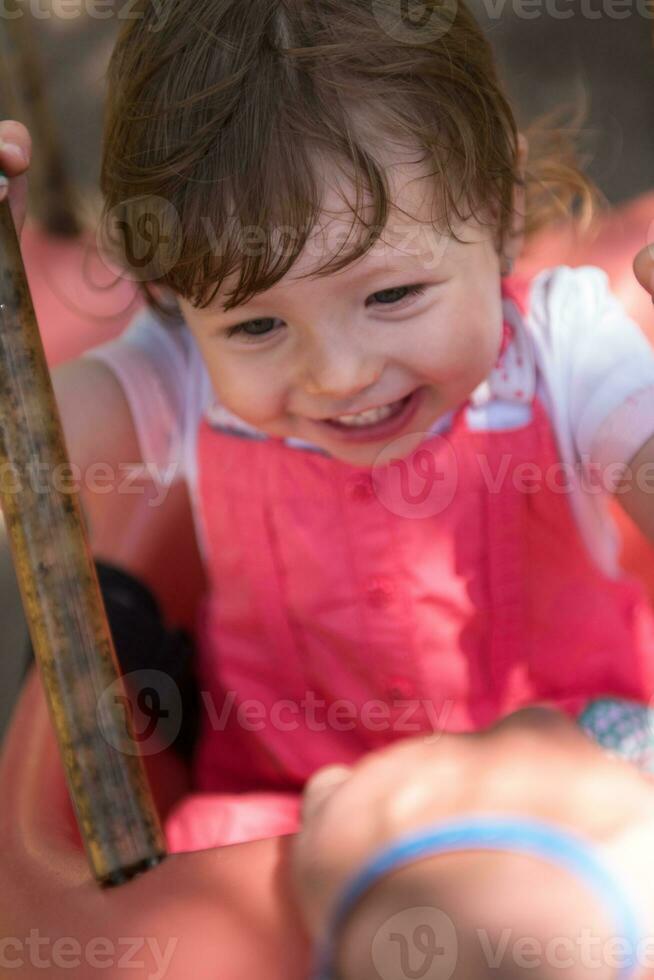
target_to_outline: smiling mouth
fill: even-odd
[[[356,414],[339,416],[323,420],[324,424],[344,429],[362,428],[378,424],[391,418],[400,413],[407,404],[413,392],[401,400]]]

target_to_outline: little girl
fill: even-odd
[[[145,3],[123,29],[111,60],[102,172],[107,234],[119,245],[126,273],[139,281],[149,303],[120,338],[88,352],[58,375],[57,388],[72,456],[79,464],[139,458],[168,486],[186,481],[210,586],[197,623],[197,668],[203,708],[193,778],[201,799],[188,801],[169,826],[171,840],[204,847],[246,838],[244,823],[220,821],[237,793],[267,793],[261,832],[277,833],[297,827],[297,795],[317,767],[352,761],[406,735],[479,730],[521,706],[544,701],[576,715],[597,695],[648,701],[654,679],[654,617],[640,585],[622,576],[609,504],[612,493],[654,540],[654,512],[646,474],[654,459],[654,351],[610,291],[606,274],[596,268],[552,267],[528,282],[513,273],[525,237],[580,195],[587,204],[593,192],[570,161],[530,156],[496,74],[489,46],[464,4],[424,7],[424,17],[412,17],[397,0],[254,0],[245,4],[183,0],[165,10]]]
[[[553,268],[526,283],[510,273],[526,233],[544,221],[548,191],[566,201],[585,185],[560,163],[557,189],[536,181],[546,164],[528,157],[493,67],[490,49],[464,6],[434,9],[424,23],[402,21],[395,0],[239,4],[217,0],[202,7],[175,4],[162,24],[150,6],[121,33],[110,67],[102,179],[109,233],[118,235],[127,269],[141,281],[151,303],[121,338],[84,356],[78,370],[111,369],[123,389],[85,425],[110,429],[128,404],[141,458],[168,482],[186,480],[210,587],[199,618],[197,667],[204,711],[193,773],[199,793],[299,792],[312,771],[326,763],[347,762],[407,734],[480,729],[520,706],[543,700],[576,714],[596,694],[648,700],[654,679],[654,620],[640,587],[620,574],[607,497],[611,493],[654,534],[654,514],[642,476],[654,450],[654,352],[609,291],[607,276],[597,268]],[[209,830],[189,803],[180,817],[187,839],[214,845],[220,800],[212,800]],[[288,799],[269,800],[270,831],[288,816]],[[620,467],[637,459],[637,469],[623,483]]]

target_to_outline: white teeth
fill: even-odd
[[[370,425],[377,423],[391,416],[397,410],[401,403],[401,401],[379,408],[373,409],[354,415],[346,415],[337,417],[331,420],[332,421],[342,425],[354,427]]]

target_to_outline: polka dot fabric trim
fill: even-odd
[[[654,707],[622,699],[602,698],[589,703],[578,719],[583,730],[609,752],[634,763],[643,771],[654,773]]]

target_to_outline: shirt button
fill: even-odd
[[[411,683],[407,678],[395,676],[388,679],[388,684],[387,693],[391,700],[398,700],[410,698],[413,692],[413,688]]]
[[[370,580],[366,590],[366,596],[368,604],[376,608],[386,607],[393,600],[395,588],[391,580],[383,577],[375,577]]]
[[[346,488],[347,497],[354,502],[361,503],[365,503],[371,501],[374,496],[374,488],[371,476],[359,476],[349,479]]]

